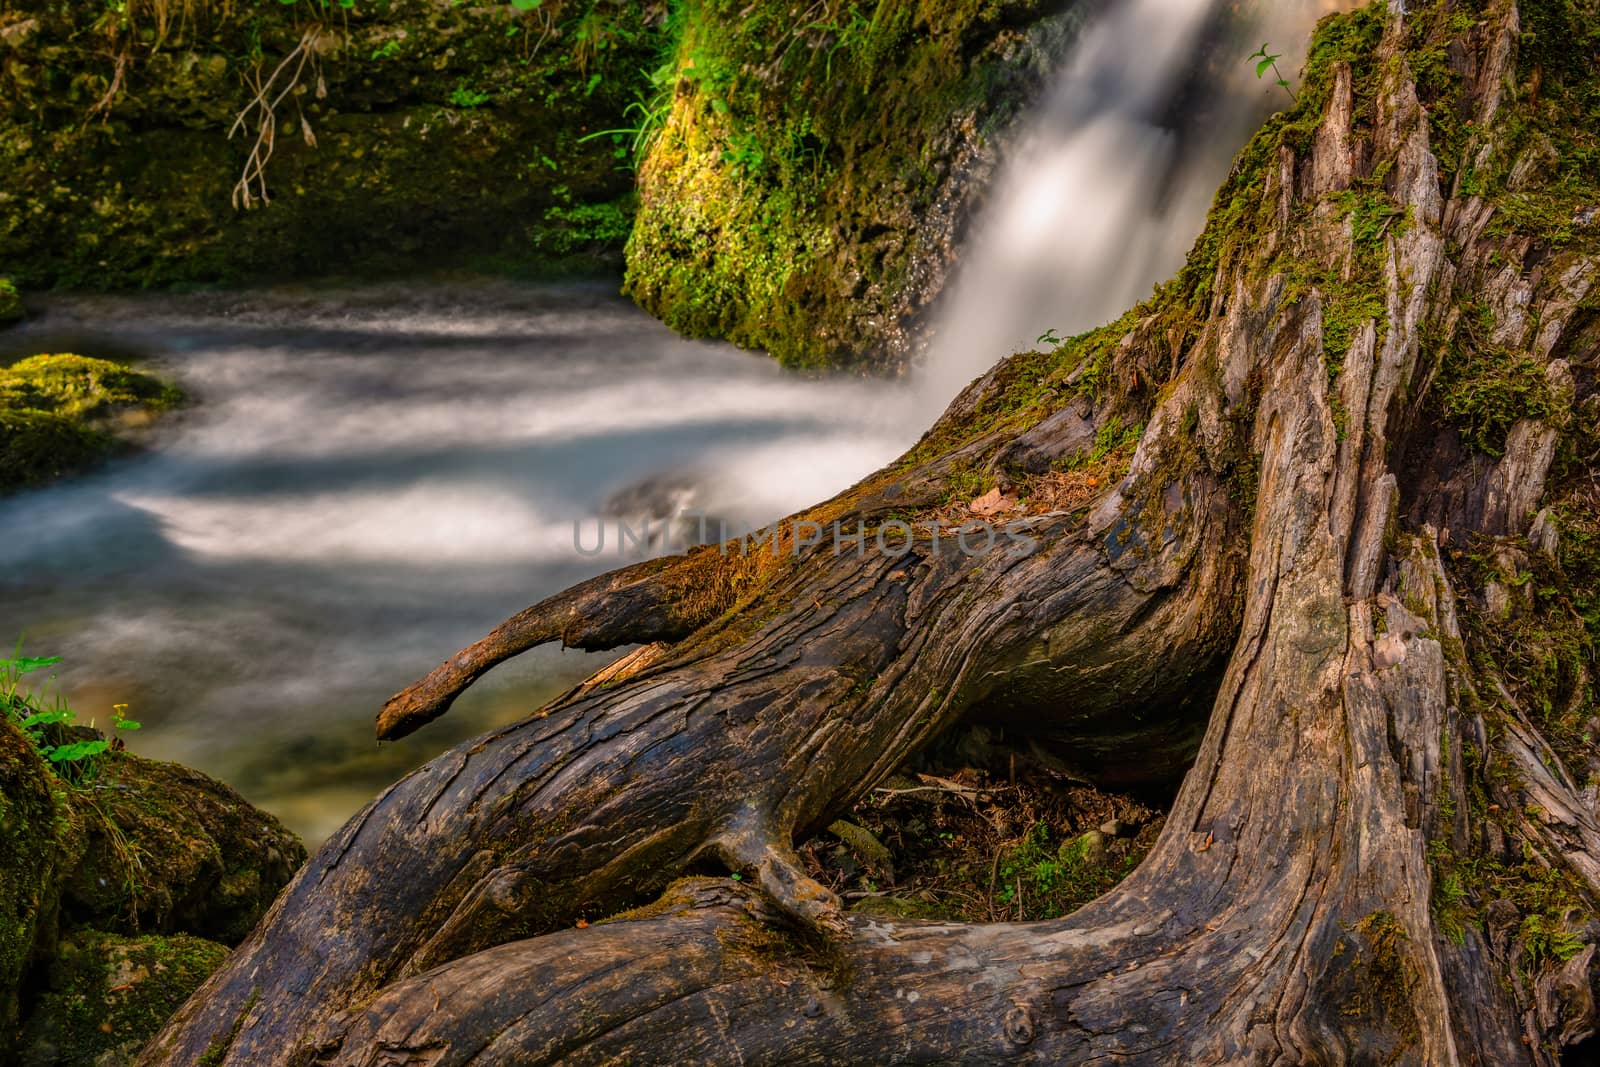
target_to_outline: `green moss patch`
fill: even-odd
[[[625,0],[547,0],[531,5],[414,0],[339,6],[304,3],[194,4],[162,21],[163,5],[107,5],[99,0],[19,0],[7,9],[14,28],[0,44],[0,261],[22,286],[112,287],[243,282],[265,278],[412,272],[448,265],[510,267],[527,274],[618,269],[633,176],[608,139],[587,135],[623,123],[656,55],[666,5]],[[262,124],[260,111],[247,113],[252,79],[265,80],[311,33],[313,57],[281,72],[271,160],[243,200],[237,187]],[[243,112],[246,126],[230,139],[228,130]]]
[[[1570,414],[1570,403],[1553,388],[1542,364],[1530,355],[1494,347],[1478,347],[1459,352],[1446,360],[1440,383],[1444,412],[1457,426],[1465,442],[1478,451],[1493,457],[1503,456],[1510,428],[1523,419],[1535,419],[1561,426]]]
[[[60,1067],[95,1067],[131,1063],[140,1048],[154,1036],[169,1017],[227,957],[227,947],[188,935],[129,937],[84,930],[63,941],[47,975],[46,988],[22,1037],[24,1062],[56,1064]]]
[[[1015,119],[1038,83],[1040,56],[1058,50],[1079,16],[1038,0],[954,0],[939,4],[894,0],[864,5],[831,0],[804,9],[722,0],[687,0],[674,10],[672,43],[638,108],[615,137],[619,149],[640,149],[640,213],[627,247],[627,289],[641,305],[678,331],[764,349],[789,366],[809,367],[858,363],[880,352],[908,309],[900,303],[920,265],[942,256],[934,215],[960,196],[962,158]]]
[[[181,395],[173,386],[117,363],[68,354],[34,356],[0,370],[0,492],[37,484],[89,467],[118,449],[117,422],[131,417],[142,419],[170,408],[181,400]]]
[[[13,282],[8,278],[0,277],[0,326],[7,325],[21,320],[25,314],[20,295]]]
[[[74,825],[65,798],[65,788],[51,773],[28,740],[11,723],[6,715],[0,715],[0,1041],[10,1034],[19,1017],[18,993],[23,975],[54,939],[60,875],[74,854]]]

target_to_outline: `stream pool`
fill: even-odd
[[[30,323],[0,335],[0,358],[45,351],[130,356],[181,383],[194,402],[157,426],[140,452],[82,479],[0,500],[0,643],[23,637],[29,655],[62,655],[60,682],[80,718],[106,721],[121,702],[145,728],[128,738],[132,750],[185,763],[224,779],[316,845],[391,780],[447,745],[528,713],[602,663],[596,656],[542,647],[484,678],[446,718],[393,746],[372,740],[372,717],[385,699],[507,616],[576,581],[629,562],[611,546],[587,556],[574,547],[574,523],[582,522],[584,550],[593,553],[595,520],[604,514],[630,520],[692,507],[753,528],[832,494],[878,467],[916,440],[907,389],[884,383],[786,376],[767,359],[718,344],[682,340],[601,284],[527,285],[482,278],[334,288],[298,287],[234,293],[49,299]]]

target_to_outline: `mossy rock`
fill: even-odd
[[[658,53],[664,6],[617,0],[549,0],[523,12],[510,4],[460,4],[445,0],[395,0],[342,8],[334,19],[310,3],[199,4],[164,22],[162,8],[135,4],[111,10],[100,0],[14,0],[11,32],[0,39],[0,248],[0,264],[23,286],[103,288],[405,272],[448,265],[509,267],[534,274],[617,268],[631,212],[631,176],[610,140],[585,134],[624,126]],[[317,57],[305,67],[292,100],[278,107],[278,134],[263,180],[250,183],[248,203],[237,185],[259,128],[253,121],[231,139],[228,132],[249,97],[241,87],[259,65],[270,72],[309,34]],[[92,122],[84,119],[103,100],[108,105]]]
[[[91,781],[72,800],[81,817],[86,842],[84,856],[63,884],[63,912],[66,923],[129,934],[185,932],[232,945],[245,937],[308,854],[299,839],[276,819],[256,808],[228,786],[193,769],[121,753],[107,756]]]
[[[141,420],[171,407],[182,400],[180,391],[154,377],[113,362],[71,354],[45,354],[25,359],[0,370],[0,492],[38,484],[90,467],[115,451],[120,443],[114,431],[136,414]]]
[[[19,1014],[18,992],[21,980],[32,963],[49,949],[54,938],[61,871],[71,860],[75,844],[71,815],[62,802],[66,790],[45,765],[34,747],[4,715],[0,715],[0,1047],[14,1030]]]
[[[6,406],[51,412],[85,420],[108,420],[132,406],[164,411],[182,400],[181,392],[158,379],[115,362],[71,354],[42,354],[21,360],[0,371],[0,402]]]
[[[44,412],[0,410],[0,492],[38,484],[84,469],[103,459],[112,449],[111,439],[104,433],[85,426],[67,417]]]
[[[188,935],[129,937],[84,930],[63,940],[50,968],[45,990],[31,1013],[22,1037],[20,1062],[26,1067],[117,1067],[133,1063],[138,1051],[201,983],[222,964],[229,951],[226,946]]]
[[[880,370],[898,368],[909,358],[916,321],[937,295],[1000,144],[1044,84],[1093,5],[1042,0],[881,0],[865,13],[843,4],[833,18],[796,19],[785,4],[698,0],[679,7],[675,55],[656,81],[652,113],[663,117],[639,171],[640,211],[627,247],[627,291],[646,309],[683,334],[724,338],[800,367],[870,364]]]
[[[25,313],[21,298],[14,284],[8,278],[0,277],[0,327],[12,324],[21,320]]]

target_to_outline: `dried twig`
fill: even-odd
[[[89,119],[101,118],[108,114],[116,99],[123,90],[127,71],[131,62],[131,53],[125,45],[115,56],[113,75],[106,92],[87,112]]]

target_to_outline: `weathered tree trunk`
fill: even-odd
[[[1002,365],[966,393],[909,458],[803,517],[830,531],[821,546],[747,555],[710,550],[598,580],[535,609],[389,705],[381,729],[395,735],[438,713],[492,661],[540,639],[597,647],[661,640],[533,717],[445,755],[390,789],[315,856],[252,936],[147,1051],[147,1062],[257,1064],[1225,1062],[1551,1063],[1595,1028],[1593,906],[1600,889],[1600,828],[1578,749],[1554,750],[1545,738],[1583,705],[1533,709],[1461,612],[1497,602],[1509,627],[1532,569],[1561,583],[1550,516],[1527,538],[1546,491],[1558,449],[1585,424],[1598,356],[1587,309],[1595,241],[1568,231],[1565,250],[1501,217],[1499,193],[1558,205],[1529,87],[1594,86],[1593,55],[1560,73],[1518,59],[1519,10],[1504,0],[1466,18],[1456,2],[1340,17],[1322,29],[1297,110],[1270,123],[1245,152],[1184,275],[1115,327]],[[850,917],[798,867],[791,847],[962,715],[1021,724],[1076,749],[1085,774],[1110,781],[1173,779],[1193,760],[1158,846],[1120,888],[1063,920],[1022,926],[894,923]],[[1100,456],[1118,426],[1144,424],[1132,461],[1073,509],[1018,516],[1019,541],[970,557],[949,536],[916,538],[908,555],[834,550],[830,524],[874,534],[895,517],[949,517],[948,484],[1003,483],[1042,499],[1050,466]],[[1522,387],[1465,443],[1466,407],[1443,386],[1471,356],[1487,381],[1514,364]],[[545,933],[642,902],[711,860],[748,880],[683,882],[651,907],[587,929]],[[1471,543],[1498,562],[1482,589],[1449,547]]]

